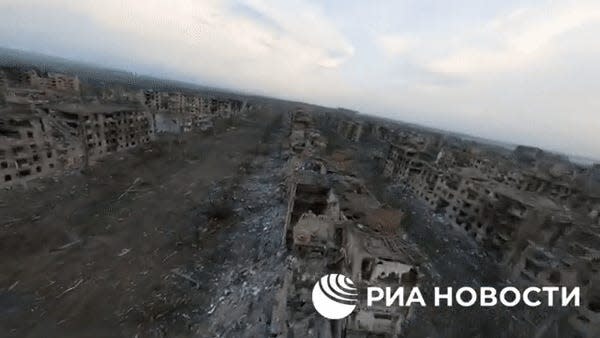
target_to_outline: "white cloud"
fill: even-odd
[[[116,59],[132,60],[150,65],[160,65],[172,74],[196,79],[205,83],[235,88],[241,88],[259,93],[311,99],[309,88],[317,89],[324,97],[333,90],[344,90],[338,75],[322,71],[323,67],[337,68],[353,54],[353,46],[330,23],[318,7],[303,5],[299,2],[271,3],[255,0],[246,0],[242,4],[259,14],[258,18],[234,12],[232,8],[240,4],[236,2],[213,0],[202,1],[180,0],[168,1],[152,0],[123,2],[118,0],[94,1],[48,1],[26,0],[19,3],[6,4],[25,19],[32,12],[43,10],[61,16],[68,10],[88,19],[87,24],[95,26],[103,35],[110,36],[112,45],[103,46]],[[18,28],[44,39],[76,33],[63,31],[60,26],[44,27],[44,21]],[[72,50],[56,50],[55,54],[76,54],[81,50],[96,48],[96,36],[81,36]],[[2,40],[9,39],[0,32]],[[132,62],[131,67],[137,66]]]
[[[444,57],[430,61],[429,68],[436,72],[459,74],[501,72],[528,66],[532,63],[546,58],[543,54],[547,53],[553,41],[562,35],[593,22],[600,20],[600,3],[583,1],[576,3],[557,3],[541,8],[519,8],[506,15],[498,17],[480,29],[476,27],[469,33],[454,42],[460,46]]]
[[[334,106],[344,106],[382,115],[497,139],[531,144],[600,158],[600,120],[596,116],[600,110],[600,63],[600,45],[595,43],[600,32],[600,3],[592,1],[529,1],[529,7],[511,7],[510,1],[494,2],[478,7],[481,12],[492,6],[491,12],[479,13],[470,6],[462,12],[457,4],[452,5],[452,15],[445,15],[444,3],[413,2],[400,5],[308,1],[226,0],[152,0],[138,1],[0,0],[0,45],[32,50],[139,72],[157,74],[216,86]],[[341,17],[339,5],[355,14]]]
[[[311,46],[319,51],[319,60],[317,63],[326,67],[336,67],[354,54],[354,48],[336,28],[331,24],[329,20],[322,12],[319,8],[306,2],[294,0],[284,2],[276,1],[278,2],[258,0],[245,0],[244,3],[251,8],[277,24],[286,34],[290,38],[295,40],[299,44],[305,47]]]
[[[411,39],[404,36],[399,35],[395,35],[385,34],[387,35],[382,35],[376,38],[376,42],[386,55],[391,57],[398,56],[402,56],[406,54],[410,50],[411,46]]]

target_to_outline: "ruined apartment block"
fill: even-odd
[[[27,181],[33,178],[48,176],[56,172],[79,169],[92,164],[105,156],[149,142],[155,138],[153,115],[149,113],[130,108],[100,105],[86,105],[67,104],[65,105],[51,105],[43,108],[29,109],[6,108],[2,116],[0,147],[2,159],[0,163],[2,171],[3,182],[0,186],[6,186]]]
[[[228,119],[244,110],[247,105],[241,101],[233,99],[219,99],[195,95],[184,94],[177,92],[165,92],[149,90],[143,90],[138,95],[140,102],[150,111],[154,114],[157,122],[156,131],[159,133],[178,133],[187,132],[197,129],[201,131],[206,131],[212,128],[215,119]]]
[[[56,170],[56,153],[47,134],[47,127],[42,118],[38,116],[31,114],[27,111],[15,111],[9,108],[5,108],[0,114],[0,187],[7,186],[20,182],[25,182],[34,178],[42,177]]]
[[[12,69],[10,77],[3,69],[0,73],[0,86],[3,98],[10,106],[3,115],[3,155],[7,160],[1,169],[6,171],[3,178],[2,186],[22,182],[34,177],[41,177],[53,170],[71,170],[84,167],[109,154],[149,142],[154,139],[157,133],[180,133],[195,130],[206,131],[212,129],[215,119],[228,119],[247,108],[247,104],[239,100],[214,98],[180,93],[143,90],[132,96],[118,88],[102,94],[110,101],[117,101],[131,96],[146,108],[138,108],[134,105],[102,104],[98,103],[80,104],[55,102],[76,102],[80,91],[80,83],[78,77],[55,73],[39,73],[33,69],[25,71]],[[20,139],[32,133],[36,134],[35,149],[50,149],[54,157],[47,163],[37,163],[41,157],[38,153],[22,153]],[[15,116],[15,109],[22,112]]]
[[[380,140],[383,155],[381,166],[383,176],[402,183],[433,210],[445,216],[453,227],[487,248],[509,269],[511,278],[524,284],[583,286],[589,302],[569,318],[570,322],[584,334],[600,323],[600,310],[598,272],[600,268],[600,218],[600,178],[597,167],[579,168],[560,156],[547,154],[539,149],[519,146],[510,155],[486,150],[476,144],[452,139],[443,140],[439,136],[410,130],[393,129],[389,127],[374,125],[364,129],[372,139]],[[341,136],[349,139],[355,124],[339,119],[336,129]],[[592,271],[589,276],[581,271]]]
[[[47,109],[48,116],[59,124],[66,127],[70,135],[78,135],[82,144],[83,155],[86,160],[87,164],[91,164],[98,159],[110,154],[138,146],[149,142],[155,138],[153,115],[133,108],[105,105],[92,105],[88,106],[72,105],[56,105]]]
[[[19,69],[5,68],[0,71],[0,92],[3,93],[3,101],[9,104],[32,104],[36,105],[45,104],[49,102],[62,100],[66,98],[73,99],[77,99],[80,95],[80,81],[76,76],[72,76],[56,73],[41,73],[41,76],[34,70],[30,70],[24,71]]]
[[[357,122],[350,120],[340,120],[337,129],[338,134],[344,138],[350,140],[354,142],[359,142],[363,131],[363,123]]]
[[[277,295],[272,319],[273,335],[277,337],[305,336],[310,332],[329,337],[361,336],[367,333],[388,336],[396,336],[401,333],[403,323],[410,316],[410,308],[367,307],[364,299],[359,299],[358,309],[345,320],[335,321],[326,320],[300,304],[309,304],[314,283],[322,276],[329,273],[341,273],[350,277],[359,288],[365,288],[371,285],[381,285],[413,287],[417,284],[416,266],[419,261],[418,250],[402,239],[402,224],[403,214],[399,210],[384,208],[359,179],[337,170],[335,165],[320,157],[323,150],[319,142],[314,142],[316,133],[314,118],[302,109],[290,114],[288,208],[284,227],[283,240],[287,248],[292,252],[294,259]]]
[[[43,90],[60,91],[64,92],[68,91],[73,92],[80,92],[80,81],[76,76],[72,76],[56,73],[47,73],[46,76],[40,75],[34,70],[30,70],[23,73],[20,80],[20,84],[25,87],[35,89]]]

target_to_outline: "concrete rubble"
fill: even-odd
[[[396,336],[402,333],[402,324],[411,314],[410,308],[367,307],[364,299],[360,299],[357,310],[345,320],[327,320],[317,315],[311,305],[312,288],[321,276],[331,273],[340,273],[350,278],[362,293],[370,285],[401,285],[409,289],[418,284],[419,253],[415,246],[402,239],[402,211],[386,208],[371,194],[362,181],[348,173],[337,171],[323,156],[325,139],[316,129],[314,119],[301,108],[290,114],[290,133],[288,151],[288,207],[282,241],[291,254],[286,274],[275,300],[272,322],[271,335],[277,337],[319,336],[326,337],[346,337],[361,336],[368,333]]]
[[[107,233],[124,224],[133,213],[153,226],[143,231],[174,240],[160,248],[162,266],[180,259],[157,279],[171,289],[152,288],[149,294],[161,300],[114,306],[118,322],[135,322],[125,333],[142,332],[165,336],[170,323],[181,335],[243,337],[457,337],[495,332],[511,323],[498,337],[599,337],[600,329],[600,165],[573,164],[568,158],[525,145],[512,149],[346,110],[282,103],[175,90],[92,85],[76,76],[31,69],[1,68],[0,75],[0,188],[8,194],[27,190],[34,179],[55,177],[52,187],[61,187],[57,178],[69,173],[90,171],[106,162],[112,165],[122,160],[136,165],[117,192],[104,192],[99,200],[70,205],[58,219],[80,224],[92,219],[107,219],[101,226]],[[342,274],[351,280],[361,296],[369,286],[413,288],[452,285],[581,286],[582,306],[558,311],[529,309],[460,309],[366,306],[366,299],[358,298],[356,309],[344,320],[327,320],[316,312],[312,302],[313,286],[327,274]],[[157,225],[138,208],[146,197],[153,212],[163,207],[166,183],[179,190],[168,196],[179,199],[170,207],[187,216],[177,224],[191,233]],[[87,240],[84,230],[81,236],[69,235],[43,254],[63,255],[86,247],[92,252],[108,243],[109,233]],[[25,240],[30,235],[17,233],[19,224],[56,221],[56,217],[35,214],[3,219],[7,238]],[[65,300],[93,285],[108,285],[80,275],[75,276],[47,299]],[[146,247],[135,243],[134,234],[110,249],[111,259],[133,262]],[[103,186],[93,175],[80,185],[65,188],[60,199],[90,194],[91,186]],[[167,169],[157,178],[145,171],[147,161]],[[6,286],[10,296],[29,281],[17,279]],[[177,258],[187,243],[195,251],[185,260]],[[164,220],[179,219],[171,214],[152,213]],[[241,135],[256,143],[246,144],[235,135]],[[220,154],[225,144],[236,151]],[[213,165],[199,173],[203,162]],[[109,180],[118,179],[119,173],[109,174]],[[215,162],[208,162],[204,154],[211,154]],[[272,125],[259,119],[273,118]],[[59,208],[55,200],[48,209]]]

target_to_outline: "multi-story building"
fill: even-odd
[[[28,109],[6,108],[0,115],[0,169],[2,176],[1,186],[6,186],[49,175],[57,171],[77,169],[92,164],[104,156],[149,142],[155,138],[153,114],[128,107],[100,105],[90,105],[64,104],[62,105],[52,105],[34,110]]]

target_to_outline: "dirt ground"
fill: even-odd
[[[279,107],[258,111],[247,117],[221,124],[214,135],[188,134],[183,137],[162,138],[148,146],[119,154],[94,166],[87,172],[32,182],[28,188],[0,191],[0,337],[264,337],[268,335],[273,296],[284,272],[287,254],[281,241],[287,202],[283,182],[285,163],[281,146],[287,135],[280,112],[288,109]],[[445,220],[428,209],[401,184],[393,185],[381,178],[380,169],[370,155],[373,146],[336,140],[331,134],[329,151],[344,150],[349,156],[345,165],[362,178],[381,201],[400,209],[409,215],[405,223],[409,239],[418,246],[426,260],[420,265],[420,285],[425,294],[434,286],[501,286],[507,283],[501,269],[469,238],[451,229]],[[569,336],[560,329],[561,314],[530,312],[523,309],[425,307],[416,310],[414,318],[404,326],[403,337],[531,337],[537,335],[537,327],[555,325],[543,337]]]
[[[241,330],[249,330],[242,323],[265,323],[270,304],[258,301],[278,276],[268,273],[283,257],[280,251],[280,224],[275,223],[285,216],[283,193],[279,184],[281,121],[276,114],[260,112],[219,127],[215,135],[188,134],[183,137],[164,138],[146,147],[118,154],[94,166],[85,174],[75,174],[32,182],[27,190],[17,189],[0,192],[0,337],[61,337],[234,336]],[[265,332],[263,324],[252,328]]]

